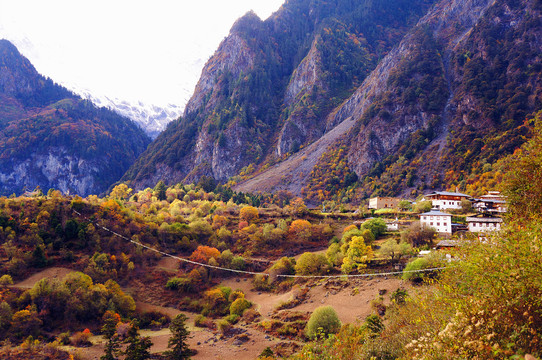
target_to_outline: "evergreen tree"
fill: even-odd
[[[150,337],[144,337],[142,338],[139,334],[139,329],[138,324],[133,320],[128,331],[126,342],[128,345],[124,352],[125,360],[144,360],[150,358],[150,348],[152,344]]]
[[[42,246],[38,245],[37,244],[32,254],[32,262],[33,266],[40,268],[45,267],[47,264],[47,259],[43,250]]]
[[[157,184],[154,189],[154,193],[158,200],[162,201],[167,199],[166,191],[166,187],[163,181],[161,179]]]
[[[188,346],[187,341],[189,333],[185,325],[187,318],[184,314],[179,314],[172,321],[169,328],[172,334],[172,335],[168,342],[168,347],[172,349],[165,353],[168,359],[173,360],[181,360],[190,359],[191,353],[192,353]]]
[[[103,336],[107,341],[105,345],[104,354],[99,360],[117,360],[117,355],[120,351],[120,340],[116,330],[116,326],[120,319],[119,315],[110,311],[106,311],[103,317],[104,323],[102,330]]]

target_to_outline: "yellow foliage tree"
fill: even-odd
[[[246,221],[249,223],[253,222],[259,219],[259,214],[258,209],[252,206],[244,206],[240,211],[240,220],[242,221]]]
[[[363,269],[367,266],[366,263],[371,260],[374,256],[371,246],[365,244],[364,238],[361,236],[353,236],[345,255],[341,269],[343,273],[348,274],[352,272],[355,268],[359,271]]]

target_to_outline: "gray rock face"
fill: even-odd
[[[57,148],[50,148],[46,153],[40,154],[33,154],[28,158],[22,161],[12,162],[11,166],[4,165],[0,170],[0,192],[6,192],[12,189],[23,189],[32,190],[39,185],[42,189],[55,188],[65,193],[77,194],[85,196],[103,191],[102,186],[95,181],[96,175],[102,171],[103,163],[104,159],[97,159],[90,161],[81,159],[74,155],[69,153],[65,148],[59,147]]]
[[[280,131],[276,151],[279,157],[291,151],[296,151],[298,147],[309,139],[311,140],[319,138],[322,134],[322,130],[318,120],[314,118],[309,119],[310,114],[295,112],[296,104],[302,102],[303,96],[313,90],[313,88],[322,88],[326,85],[321,81],[321,63],[320,54],[317,48],[319,38],[317,37],[313,42],[310,50],[307,55],[294,71],[286,91],[284,102],[286,106],[288,106],[294,109],[293,113],[287,118],[285,123]]]
[[[98,108],[38,73],[29,61],[20,54],[15,46],[5,40],[0,40],[0,194],[20,193],[25,189],[32,190],[38,185],[45,191],[51,188],[84,196],[103,192],[122,175],[139,154],[143,151],[150,141],[140,128],[128,119],[104,108]]]
[[[348,156],[349,163],[359,176],[365,175],[377,161],[380,161],[397,149],[411,134],[418,130],[427,128],[430,121],[450,121],[442,118],[442,113],[429,112],[418,108],[413,111],[406,111],[407,104],[396,102],[388,107],[393,119],[376,116],[369,116],[368,122],[360,125],[356,134],[351,134],[352,141]],[[417,26],[418,29],[431,29],[433,37],[438,40],[442,48],[441,52],[444,66],[446,61],[445,57],[452,53],[454,49],[472,30],[484,13],[494,2],[493,0],[458,0],[453,2],[442,1],[435,6],[427,15],[422,18]],[[417,45],[414,39],[415,31],[411,31],[401,42],[397,47],[388,54],[354,94],[327,119],[327,127],[332,128],[348,118],[361,119],[372,105],[385,93],[392,93],[396,91],[388,80],[393,71],[406,59],[412,58]],[[452,84],[448,83],[449,88],[453,90]],[[468,104],[468,97],[464,101]],[[453,95],[452,91],[449,102]]]
[[[195,111],[203,105],[205,97],[209,95],[215,87],[220,90],[216,83],[217,76],[225,71],[229,71],[235,77],[251,68],[254,63],[254,54],[244,39],[237,34],[231,33],[220,45],[215,54],[205,65],[192,97],[187,104],[185,110],[185,114]],[[216,103],[212,100],[207,103],[207,108],[213,107]]]

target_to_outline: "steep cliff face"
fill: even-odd
[[[464,0],[440,1],[366,0],[355,2],[344,0],[326,1],[292,0],[264,22],[251,13],[238,21],[205,68],[200,81],[183,117],[169,126],[125,175],[136,187],[151,186],[161,179],[168,182],[193,181],[204,175],[223,181],[249,168],[264,172],[253,185],[267,179],[275,185],[270,190],[288,187],[280,182],[325,183],[309,175],[309,167],[318,166],[318,159],[307,152],[322,154],[322,159],[338,159],[337,143],[346,161],[341,167],[351,180],[357,177],[357,196],[408,194],[414,195],[426,187],[439,188],[461,185],[477,170],[509,153],[523,142],[528,131],[523,121],[541,107],[541,6],[539,0]],[[289,157],[302,166],[289,166],[287,157],[303,148],[304,156]],[[259,190],[252,185],[239,185],[238,189]],[[290,189],[300,195],[302,185]],[[270,166],[285,160],[285,166]]]
[[[105,109],[98,109],[89,102],[81,99],[70,92],[38,74],[30,62],[22,56],[11,43],[1,39],[0,44],[0,194],[20,193],[25,189],[32,190],[38,185],[45,190],[52,188],[85,196],[93,193],[97,194],[103,192],[113,183],[119,179],[128,167],[144,149],[150,140],[133,122]]]
[[[529,132],[524,120],[542,108],[541,91],[541,5],[539,1],[475,0],[439,1],[380,63],[348,99],[330,112],[326,119],[326,134],[321,139],[332,139],[335,143],[317,141],[302,151],[316,153],[321,142],[329,148],[318,162],[308,155],[305,162],[309,161],[314,169],[333,168],[334,164],[324,163],[340,144],[344,144],[348,168],[354,170],[359,179],[356,187],[357,195],[340,196],[332,181],[323,180],[319,171],[313,171],[308,178],[304,177],[307,187],[302,191],[289,187],[297,193],[322,200],[338,195],[340,200],[380,195],[416,195],[427,187],[438,189],[455,186],[464,187],[472,179],[491,169],[491,164],[514,151],[524,141]],[[296,167],[287,164],[299,160],[295,155],[280,165],[281,173],[271,169],[239,185],[236,189],[244,191],[257,191],[263,180],[275,186],[264,190],[271,191],[285,187],[275,177],[297,179]],[[330,138],[331,128],[337,136]]]
[[[351,145],[348,154],[348,161],[360,178],[366,177],[365,196],[375,193],[375,179],[378,184],[376,193],[396,193],[426,186],[437,188],[456,183],[487,162],[491,162],[513,151],[522,142],[523,122],[528,115],[541,108],[540,93],[540,8],[535,1],[469,1],[440,2],[380,65],[375,72],[328,122],[335,123],[350,116],[360,120],[350,135]],[[492,139],[502,133],[506,133],[498,147]]]
[[[340,0],[328,1],[297,0],[287,2],[280,10],[264,22],[251,12],[239,20],[204,68],[199,82],[182,118],[168,128],[126,174],[124,179],[133,181],[134,186],[148,186],[165,174],[170,181],[192,181],[205,174],[223,182],[250,164],[257,166],[273,161],[316,140],[330,128],[326,126],[326,116],[353,92],[376,65],[379,59],[395,45],[431,4],[433,0],[366,0],[359,2]]]

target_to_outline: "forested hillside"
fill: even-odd
[[[82,195],[97,194],[107,190],[110,185],[117,181],[149,143],[150,139],[131,121],[103,108],[98,108],[88,101],[83,100],[62,87],[38,74],[30,62],[20,54],[12,44],[5,40],[0,40],[0,194],[20,193],[26,190],[32,191],[38,186],[45,192],[51,188]]]
[[[230,180],[242,191],[259,191],[257,184],[264,182],[275,184],[268,191],[287,189],[298,195],[303,194],[318,202],[324,197],[347,202],[377,195],[417,196],[426,189],[472,188],[481,194],[486,188],[476,185],[477,179],[502,157],[512,153],[529,137],[529,121],[540,108],[540,4],[536,1],[463,1],[408,2],[290,1],[263,23],[253,13],[241,18],[207,64],[183,117],[170,125],[125,175],[136,187],[153,186],[160,179],[170,182],[198,180],[204,174],[223,182]],[[286,166],[287,172],[275,172],[274,165],[288,160],[302,149],[322,153],[317,144],[307,147],[347,120],[351,121],[340,129],[342,135],[319,160],[308,156],[302,172],[298,166]],[[333,180],[334,175],[323,178],[320,169],[337,165],[329,162],[339,147],[343,149],[341,160],[349,180],[344,182]]]
[[[252,163],[256,166],[276,162],[289,153],[319,138],[330,125],[326,123],[326,116],[355,90],[383,57],[392,48],[433,2],[427,1],[316,1],[289,1],[276,13],[264,22],[251,13],[238,20],[215,54],[206,65],[193,96],[187,105],[184,116],[170,125],[126,174],[124,180],[133,180],[140,185],[153,186],[160,179],[170,182],[196,180],[203,175],[212,176],[219,181],[225,181]]]

